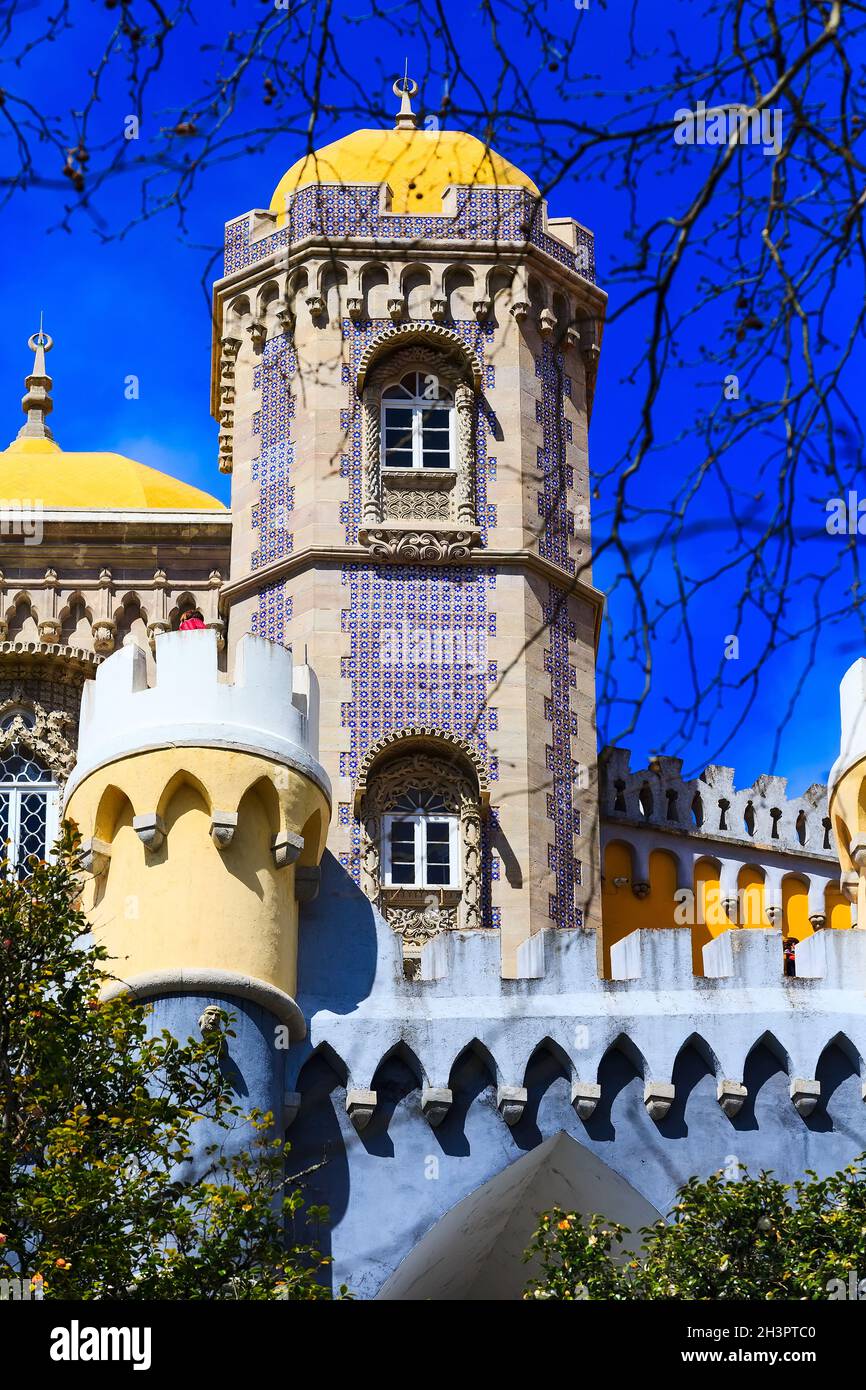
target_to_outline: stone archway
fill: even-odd
[[[380,1289],[377,1299],[397,1301],[504,1301],[520,1299],[533,1267],[522,1262],[522,1254],[530,1242],[538,1214],[556,1205],[588,1214],[596,1211],[636,1232],[660,1219],[662,1214],[625,1179],[562,1130],[476,1189],[449,1211],[424,1236]],[[640,1237],[634,1234],[630,1248],[638,1246]]]

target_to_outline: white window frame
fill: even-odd
[[[446,814],[402,813],[396,812],[383,817],[382,866],[385,886],[394,888],[421,889],[435,892],[438,888],[454,890],[460,887],[459,820],[457,815]],[[449,827],[449,877],[446,883],[431,884],[426,882],[427,864],[427,843],[426,830],[419,835],[418,829],[431,823],[446,823]],[[396,823],[413,825],[414,851],[414,877],[412,882],[394,882],[392,874],[391,847],[391,828]]]
[[[37,792],[44,795],[46,802],[45,825],[45,857],[50,862],[54,860],[53,849],[59,829],[59,812],[60,788],[53,780],[28,781],[3,778],[0,773],[0,796],[8,797],[8,840],[2,847],[2,855],[6,860],[6,876],[11,877],[16,876],[19,866],[19,858],[21,843],[21,829],[20,825],[22,797]]]
[[[445,475],[457,472],[456,439],[456,414],[453,398],[449,392],[449,399],[444,400],[440,397],[411,396],[385,398],[384,391],[402,385],[402,380],[390,382],[383,391],[381,414],[382,467],[395,473],[408,473],[419,470],[436,475]],[[423,411],[436,407],[447,409],[449,418],[448,443],[448,467],[430,466],[425,468],[423,460]],[[412,467],[388,464],[387,433],[387,412],[389,408],[412,410]]]

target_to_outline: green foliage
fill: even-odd
[[[253,1114],[254,1142],[232,1146],[232,1131],[245,1122],[220,1071],[220,1052],[232,1034],[229,1015],[223,1015],[223,1028],[182,1044],[168,1033],[148,1036],[148,1008],[124,994],[106,1003],[97,996],[108,970],[105,950],[83,936],[87,923],[78,909],[74,838],[66,828],[56,864],[35,863],[26,881],[0,878],[0,1278],[40,1277],[45,1298],[202,1299],[317,1299],[331,1297],[316,1275],[329,1260],[317,1250],[314,1236],[327,1214],[324,1208],[303,1208],[301,1192],[286,1185],[284,1142],[269,1137],[270,1115]],[[183,1177],[198,1125],[207,1122],[214,1137],[204,1178]]]
[[[769,1172],[728,1182],[720,1172],[703,1181],[693,1177],[680,1191],[669,1221],[642,1229],[639,1253],[629,1256],[622,1245],[629,1230],[594,1214],[588,1218],[556,1209],[542,1216],[524,1260],[538,1259],[541,1275],[529,1282],[523,1298],[647,1300],[824,1300],[832,1296],[833,1280],[847,1285],[851,1271],[866,1271],[866,1155],[851,1165],[821,1180],[811,1171],[794,1184],[782,1183]]]

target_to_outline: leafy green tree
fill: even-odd
[[[318,1299],[331,1297],[318,1276],[328,1261],[314,1239],[327,1209],[303,1206],[302,1192],[286,1184],[284,1143],[270,1135],[270,1115],[244,1115],[235,1104],[220,1067],[220,1052],[233,1035],[227,1013],[221,1029],[183,1044],[166,1032],[148,1037],[148,1007],[125,996],[100,1002],[99,989],[108,970],[106,951],[85,936],[86,921],[78,909],[74,838],[66,829],[55,864],[33,863],[27,879],[0,877],[0,1279],[32,1278],[46,1298],[201,1299]],[[208,1124],[205,1172],[193,1173],[189,1160],[198,1125]],[[237,1125],[251,1123],[253,1143],[237,1145]]]
[[[822,1300],[847,1297],[866,1267],[866,1156],[861,1155],[853,1164],[823,1179],[811,1171],[793,1185],[779,1181],[769,1172],[728,1182],[720,1172],[704,1180],[693,1178],[682,1187],[669,1221],[642,1229],[639,1253],[628,1255],[624,1242],[629,1230],[596,1214],[586,1217],[556,1209],[542,1215],[524,1260],[537,1259],[541,1273],[527,1284],[524,1299],[588,1300]]]

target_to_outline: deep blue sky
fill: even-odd
[[[183,228],[172,208],[117,237],[140,210],[140,165],[108,181],[94,199],[95,215],[73,213],[68,231],[57,226],[77,198],[60,174],[61,158],[47,143],[33,145],[35,171],[50,184],[16,191],[0,209],[0,233],[6,252],[4,333],[0,339],[0,434],[11,440],[20,425],[19,402],[30,360],[25,346],[42,310],[56,343],[49,362],[55,385],[54,433],[65,449],[113,449],[170,472],[228,500],[228,480],[216,471],[216,426],[208,414],[210,324],[201,281],[211,251],[220,245],[224,220],[268,202],[279,177],[304,149],[310,102],[299,96],[262,104],[262,69],[243,80],[225,134],[262,133],[201,174],[188,201]],[[824,778],[838,748],[837,688],[841,674],[860,651],[857,623],[829,633],[809,671],[794,717],[784,716],[788,694],[805,661],[804,644],[766,658],[756,708],[718,760],[736,765],[740,786],[764,770],[787,774],[792,792]],[[554,114],[566,81],[564,110],[602,123],[628,117],[639,70],[627,65],[626,5],[595,3],[579,14],[564,0],[537,10],[558,38],[559,54],[542,54],[538,41],[505,14],[499,38],[517,56],[539,112]],[[86,77],[119,12],[81,0],[73,28],[34,48],[19,66],[13,62],[24,41],[43,37],[50,6],[25,10],[0,62],[0,85],[48,113],[80,109],[91,86]],[[180,22],[163,68],[151,86],[140,140],[124,151],[150,168],[179,112],[199,111],[201,87],[213,70],[227,30],[259,21],[268,5],[219,2],[195,7],[200,23]],[[365,100],[393,112],[389,81],[409,54],[410,67],[423,76],[436,35],[410,32],[366,16],[364,5],[338,6],[334,31],[349,68],[342,76],[329,57],[323,98],[341,108]],[[595,230],[600,283],[610,289],[610,273],[625,254],[633,217],[623,173],[580,168],[550,190],[550,212],[575,216]],[[605,471],[621,454],[634,427],[640,389],[622,379],[633,363],[640,320],[625,318],[606,334],[590,441],[591,465]],[[653,751],[670,749],[675,725],[668,703],[683,691],[686,656],[676,622],[658,634],[652,695],[629,739],[636,767]],[[651,72],[670,29],[698,67],[711,30],[693,4],[643,6],[647,17],[636,37]],[[637,211],[644,222],[666,213],[694,182],[695,162],[680,158],[667,138],[652,182],[642,184]],[[486,92],[496,71],[488,36],[476,8],[447,0],[445,10],[468,74]],[[801,573],[825,574],[837,561],[839,544],[822,533],[827,485],[819,479],[812,499],[804,491],[795,518],[803,532]],[[720,580],[696,604],[701,635],[694,659],[711,669],[733,624],[734,589]],[[652,507],[672,494],[701,454],[687,439],[652,457],[635,494]],[[120,72],[103,77],[93,143],[117,140],[131,107]],[[660,403],[659,438],[675,439],[694,393],[718,387],[671,368],[672,387]],[[519,119],[498,124],[492,143],[541,181],[545,174],[541,152]],[[706,763],[731,724],[733,696],[712,713],[706,739],[695,731],[678,751],[690,772]],[[736,544],[709,489],[704,512],[710,529],[686,553],[697,570]],[[732,460],[731,486],[761,492],[762,441],[754,440]],[[313,9],[297,5],[280,57],[291,63],[302,50],[301,33],[318,31]],[[315,122],[317,144],[359,126],[390,122],[341,111]],[[650,604],[671,592],[671,571],[663,552],[655,557],[644,584]],[[484,136],[478,102],[464,76],[452,88],[457,103],[473,113],[458,122]],[[641,684],[624,641],[616,677],[626,689]],[[754,615],[738,628],[741,644],[759,649],[765,633]],[[612,480],[605,481],[596,509],[595,540],[604,537]],[[694,330],[710,339],[725,327],[710,305]],[[596,582],[607,590],[615,579],[618,562],[610,555],[596,568]],[[808,610],[811,580],[792,587],[796,618]],[[15,166],[15,144],[5,126],[0,155],[7,176]],[[741,100],[746,92],[694,89],[691,96],[720,101]],[[124,399],[124,380],[131,372],[141,379],[138,401]],[[680,312],[696,292],[696,271],[677,293]],[[621,630],[629,621],[615,592],[610,615]],[[443,82],[429,79],[427,101],[437,107]],[[553,156],[567,157],[569,134],[559,132]],[[863,296],[862,284],[852,270],[847,294]],[[775,733],[780,721],[786,726],[774,760]],[[654,535],[652,518],[635,535]],[[617,285],[610,307],[626,292]]]

